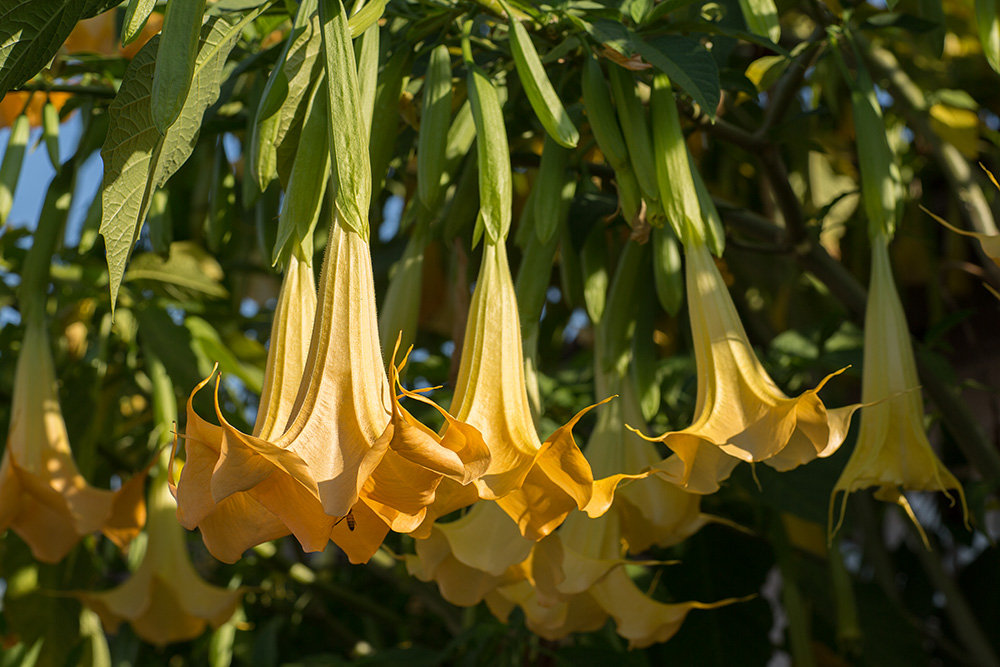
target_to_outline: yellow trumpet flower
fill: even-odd
[[[966,518],[968,514],[963,488],[936,456],[928,441],[924,425],[924,408],[906,318],[893,280],[888,251],[888,239],[882,234],[872,239],[872,269],[866,313],[862,399],[866,406],[855,448],[834,488],[830,503],[830,522],[832,526],[837,493],[844,493],[839,519],[832,533],[838,530],[843,521],[847,495],[863,488],[878,487],[875,495],[879,499],[900,504],[910,517],[917,523],[902,490],[940,490],[954,502],[947,489],[957,490]]]
[[[147,471],[136,475],[115,492],[97,489],[89,485],[79,472],[74,460],[59,403],[53,361],[44,319],[29,316],[16,368],[10,428],[0,470],[0,533],[11,527],[29,546],[35,558],[48,563],[58,562],[86,535],[100,530],[119,547],[124,547],[139,533],[147,517],[142,490]]]
[[[592,406],[582,411],[542,443],[537,435],[526,390],[521,334],[515,291],[511,277],[504,243],[486,244],[479,275],[470,308],[457,383],[451,409],[457,419],[478,429],[490,449],[491,461],[486,473],[474,482],[479,498],[495,501],[516,522],[525,537],[536,541],[551,533],[573,509],[586,509],[595,517],[608,509],[617,483],[628,476],[620,475],[595,482],[590,466],[572,437],[572,427]],[[474,502],[477,496],[444,484],[446,493],[439,506],[429,508],[428,521]],[[425,536],[430,529],[424,526],[416,534]]]
[[[572,513],[559,529],[536,545],[529,562],[508,571],[508,578],[516,578],[513,583],[499,585],[486,595],[487,604],[497,617],[505,621],[514,606],[521,606],[529,629],[547,639],[559,639],[573,632],[590,631],[601,628],[609,615],[616,620],[618,634],[630,641],[630,647],[639,648],[667,640],[677,632],[691,609],[710,609],[738,602],[748,598],[730,598],[711,603],[693,601],[669,604],[658,601],[641,591],[628,574],[624,565],[645,566],[657,564],[651,561],[630,561],[625,558],[621,514],[611,511],[595,520],[580,512]]]
[[[219,560],[233,564],[248,548],[287,535],[290,531],[279,518],[247,492],[234,493],[217,504],[212,497],[210,487],[212,473],[219,459],[222,437],[221,428],[201,420],[193,410],[193,392],[187,405],[186,459],[177,485],[170,485],[177,499],[177,517],[182,526],[191,530],[200,527],[207,549]],[[267,440],[280,436],[291,413],[307,357],[316,308],[316,288],[312,267],[292,252],[288,263],[276,307],[271,333],[263,389],[253,434]],[[196,390],[208,383],[206,379]]]
[[[161,471],[154,479],[150,490],[149,505],[148,540],[144,557],[138,568],[125,583],[108,591],[95,593],[85,592],[76,595],[97,614],[108,632],[115,634],[122,622],[128,621],[139,637],[157,646],[192,639],[202,634],[208,624],[216,629],[231,617],[243,596],[243,589],[232,590],[216,587],[205,582],[195,570],[187,553],[184,530],[175,518],[175,502],[168,488],[169,467],[163,464]]]
[[[692,493],[707,494],[715,492],[740,461],[768,463],[780,470],[790,469],[816,458],[829,456],[837,450],[846,436],[852,415],[859,405],[827,410],[817,393],[835,373],[822,380],[817,387],[794,398],[787,397],[770,377],[755,355],[725,284],[705,243],[695,240],[686,245],[686,276],[689,310],[698,375],[697,399],[694,422],[688,428],[647,440],[664,442],[675,454],[656,466],[666,478]]]
[[[535,543],[521,536],[516,524],[492,501],[477,502],[461,519],[445,524],[434,524],[428,537],[415,542],[416,555],[405,555],[408,573],[423,581],[436,581],[443,599],[458,606],[471,606],[477,604],[498,585],[512,583],[519,578],[509,572],[528,558]]]
[[[335,222],[332,226],[321,278],[320,305],[295,402],[283,391],[279,403],[288,409],[287,423],[274,419],[275,431],[269,436],[243,434],[224,420],[216,395],[216,413],[222,429],[207,424],[189,409],[189,438],[213,443],[208,447],[219,452],[211,472],[199,470],[215,504],[244,492],[283,523],[307,551],[323,550],[330,538],[345,550],[353,562],[364,562],[375,552],[390,527],[403,532],[419,526],[443,476],[467,485],[485,469],[490,455],[477,431],[453,420],[443,438],[434,434],[403,410],[391,389],[382,361],[378,339],[371,260],[367,240]],[[183,505],[183,478],[178,485],[182,516],[189,512]],[[261,514],[256,506],[248,507],[249,517]],[[397,384],[398,369],[392,368],[393,384]],[[350,512],[354,521],[342,521]]]
[[[658,475],[627,483],[616,492],[612,510],[620,515],[622,539],[631,553],[639,553],[654,545],[668,547],[681,542],[715,518],[700,512],[701,496],[687,492]],[[610,474],[616,470],[635,472],[652,468],[662,459],[654,446],[629,430],[624,423],[640,424],[644,421],[632,379],[628,376],[617,378],[622,396],[602,410],[585,450],[596,474]]]

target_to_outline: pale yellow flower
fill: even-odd
[[[168,488],[168,468],[164,465],[152,483],[149,500],[148,542],[141,564],[125,583],[107,592],[84,592],[76,595],[97,614],[108,632],[116,633],[122,622],[129,622],[138,637],[156,645],[188,640],[200,636],[208,624],[216,629],[231,617],[243,596],[243,589],[230,590],[213,586],[204,581],[195,570],[186,549],[184,528],[175,520],[175,502]]]
[[[500,584],[516,581],[518,576],[509,574],[510,570],[528,558],[535,543],[521,536],[517,526],[493,501],[482,501],[476,503],[464,516],[453,522],[433,525],[428,538],[415,541],[416,554],[405,556],[408,573],[423,581],[436,581],[443,599],[458,606],[471,606],[479,603],[486,595]]]
[[[942,491],[954,502],[949,489],[957,491],[967,518],[967,509],[962,486],[940,461],[931,448],[924,425],[924,410],[906,317],[894,284],[888,251],[888,239],[880,234],[872,239],[872,269],[865,321],[865,331],[862,399],[866,405],[855,448],[834,488],[830,504],[830,522],[832,526],[837,493],[846,494],[834,533],[842,523],[848,494],[864,488],[877,487],[875,497],[900,504],[916,522],[902,490]]]
[[[640,648],[668,640],[677,632],[691,609],[709,609],[734,603],[747,598],[730,598],[711,603],[693,601],[669,604],[658,601],[639,589],[627,572],[625,566],[640,567],[657,563],[626,560],[622,537],[621,514],[612,511],[596,519],[591,519],[581,512],[572,513],[559,529],[536,545],[529,562],[508,572],[508,579],[517,578],[511,583],[498,585],[486,595],[487,604],[498,618],[505,620],[515,605],[522,608],[529,629],[547,639],[559,639],[573,632],[591,631],[603,626],[608,616],[615,619],[618,634],[629,640],[631,648]]]
[[[793,468],[817,457],[827,457],[837,450],[846,436],[856,405],[828,410],[817,394],[832,375],[796,398],[787,397],[770,377],[755,355],[725,284],[706,245],[696,240],[686,244],[686,276],[689,310],[698,376],[697,398],[694,421],[688,428],[649,439],[665,443],[675,454],[656,466],[666,478],[690,492],[704,494],[715,492],[740,461],[765,462],[780,470]]]
[[[42,319],[29,316],[16,369],[10,426],[0,471],[0,533],[11,527],[29,546],[36,560],[51,563],[61,561],[83,536],[100,530],[121,548],[137,535],[145,522],[146,513],[142,490],[147,471],[134,476],[117,492],[97,489],[89,485],[79,472],[73,456],[59,402],[52,356],[46,327]]]
[[[457,419],[479,429],[490,451],[491,461],[486,473],[474,482],[478,495],[469,490],[458,490],[453,483],[443,482],[443,499],[430,508],[424,525],[414,534],[425,537],[429,531],[428,523],[452,510],[471,504],[478,498],[493,500],[516,522],[525,538],[537,540],[550,533],[574,509],[586,509],[595,516],[607,510],[617,484],[624,476],[595,481],[590,466],[572,437],[572,427],[590,408],[583,410],[542,443],[536,433],[526,389],[520,325],[515,292],[503,242],[485,245],[482,264],[470,307],[458,379],[451,410]]]

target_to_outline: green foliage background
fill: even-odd
[[[190,551],[201,573],[215,584],[251,587],[241,611],[228,624],[191,642],[158,648],[140,642],[127,627],[107,638],[94,617],[56,591],[109,588],[124,579],[131,564],[105,539],[91,535],[59,565],[39,565],[13,531],[0,538],[0,665],[227,665],[590,665],[763,665],[782,651],[804,665],[996,664],[1000,646],[1000,552],[997,548],[998,305],[980,282],[1000,287],[1000,272],[970,242],[941,228],[918,208],[919,203],[959,225],[997,217],[999,200],[976,161],[1000,174],[1000,80],[982,50],[973,6],[948,0],[899,0],[890,7],[811,0],[777,2],[782,38],[773,44],[758,4],[745,15],[736,1],[568,0],[542,4],[512,2],[582,138],[566,162],[576,189],[557,231],[559,248],[538,333],[543,436],[594,400],[592,338],[587,316],[632,233],[619,213],[612,171],[594,145],[579,87],[583,59],[593,52],[630,58],[672,75],[688,145],[726,225],[724,264],[740,314],[765,366],[786,393],[797,395],[837,368],[852,366],[823,392],[828,406],[856,402],[860,393],[861,333],[868,254],[848,89],[830,54],[829,29],[852,30],[875,81],[907,193],[893,251],[898,281],[918,352],[932,440],[969,495],[972,531],[941,495],[921,494],[912,500],[934,546],[926,553],[900,512],[858,492],[832,552],[824,544],[829,493],[853,446],[853,434],[837,454],[788,473],[744,466],[702,508],[741,527],[710,525],[675,548],[651,550],[650,559],[681,561],[641,575],[653,596],[666,602],[761,594],[752,601],[691,615],[670,643],[630,652],[612,628],[551,643],[531,635],[517,615],[502,625],[485,608],[455,609],[384,551],[365,566],[351,566],[334,545],[322,554],[303,554],[291,538],[253,550],[231,567],[210,558],[197,535],[190,535]],[[126,116],[148,94],[160,40],[154,37],[132,60],[94,40],[78,53],[57,50],[80,19],[99,14],[119,31],[125,8],[94,1],[61,0],[41,13],[42,2],[8,0],[11,20],[0,20],[0,91],[71,92],[60,113],[82,118],[81,143],[49,186],[44,214],[65,223],[68,201],[88,209],[79,239],[66,237],[53,261],[49,313],[62,405],[76,459],[89,482],[104,489],[145,466],[153,455],[151,385],[143,358],[150,348],[163,360],[181,402],[218,360],[224,373],[222,408],[235,426],[249,432],[263,376],[267,337],[280,277],[272,263],[281,196],[277,182],[261,194],[247,164],[251,127],[297,8],[293,1],[222,0],[210,5],[193,84],[178,123],[162,137],[149,119]],[[464,69],[458,56],[460,18],[474,19],[474,59],[500,86],[514,172],[513,273],[520,269],[545,134],[514,68],[503,11],[497,2],[390,0],[382,18],[380,70],[402,67],[401,94],[376,97],[372,155],[381,155],[370,219],[377,294],[382,305],[393,268],[419,224],[416,209],[398,210],[416,197],[416,145],[423,78],[433,46],[448,45],[454,68],[454,111],[465,99]],[[465,313],[454,295],[475,279],[481,247],[471,247],[477,203],[461,185],[475,170],[476,147],[449,163],[451,186],[440,209],[432,211],[410,384],[441,387],[433,397],[447,406],[458,364],[450,352]],[[695,374],[685,310],[671,317],[655,298],[650,251],[644,251],[639,289],[622,308],[636,319],[632,335],[652,432],[684,428],[694,410]],[[0,428],[7,424],[20,339],[17,286],[36,220],[10,219],[0,239]],[[86,159],[105,146],[105,187],[98,197],[74,189]],[[330,213],[326,201],[314,237],[318,267]],[[286,185],[292,148],[277,148],[277,174]],[[395,554],[412,552],[412,538],[392,534],[386,545]],[[289,81],[289,96],[302,96],[312,77]],[[16,114],[27,98],[14,92],[2,104]],[[581,443],[594,425],[590,416],[576,430]],[[212,413],[207,392],[198,397],[200,414]],[[648,85],[653,69],[627,73]],[[411,409],[433,426],[438,416]]]

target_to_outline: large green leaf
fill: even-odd
[[[155,37],[138,53],[127,71],[117,96],[110,107],[111,127],[103,149],[104,175],[102,194],[103,213],[100,231],[105,240],[110,278],[111,301],[113,308],[131,251],[139,235],[155,188],[163,185],[191,155],[199,133],[204,112],[217,99],[225,62],[240,35],[247,18],[234,26],[215,16],[204,25],[192,84],[180,115],[164,135],[160,135],[153,123],[150,111],[151,85],[159,40]]]
[[[92,16],[104,9],[107,4],[106,0],[6,0],[0,7],[0,99],[9,90],[24,83],[42,69],[51,60],[79,20]]]

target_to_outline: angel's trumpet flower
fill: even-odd
[[[606,511],[618,482],[626,476],[620,475],[595,482],[590,466],[572,437],[572,427],[590,408],[586,408],[542,443],[537,436],[527,395],[518,308],[503,241],[486,244],[479,276],[472,299],[457,383],[451,409],[457,419],[480,430],[492,456],[488,470],[475,484],[480,498],[496,501],[517,523],[524,537],[537,540],[552,532],[573,509],[584,509],[596,516]],[[470,491],[458,492],[452,484],[447,493],[447,507],[430,508],[429,517],[442,516],[446,511],[470,504],[477,499]]]
[[[663,475],[689,492],[704,494],[715,492],[740,461],[755,462],[763,461],[780,470],[790,469],[815,458],[830,456],[842,444],[857,405],[828,410],[816,394],[835,373],[822,380],[817,387],[794,398],[787,397],[769,376],[754,353],[725,284],[705,243],[694,239],[686,244],[686,274],[688,302],[698,375],[697,398],[694,423],[686,429],[667,433],[651,440],[664,442],[675,454],[656,466]]]
[[[146,511],[142,493],[146,472],[136,475],[116,492],[97,489],[89,485],[79,472],[73,457],[59,403],[52,356],[44,320],[40,317],[29,316],[16,370],[10,427],[0,470],[0,533],[10,527],[27,542],[36,560],[52,563],[60,561],[84,535],[100,530],[121,548],[137,535],[145,522]]]
[[[693,601],[669,604],[658,601],[640,590],[625,570],[625,565],[638,566],[659,564],[651,561],[641,562],[626,560],[623,547],[622,516],[613,509],[593,520],[581,512],[573,512],[557,531],[537,544],[530,560],[521,565],[523,576],[512,583],[499,585],[485,597],[492,612],[504,621],[515,604],[524,610],[527,627],[547,639],[559,639],[573,632],[594,630],[602,626],[609,615],[616,620],[618,634],[630,640],[630,646],[639,648],[667,640],[677,632],[686,616],[693,609],[710,609],[740,601],[737,597],[709,603]],[[507,576],[512,579],[517,572],[513,567]]]
[[[701,496],[687,492],[658,475],[626,483],[617,491],[611,511],[621,515],[621,537],[631,553],[639,553],[654,545],[668,547],[683,541],[714,518],[700,512]],[[633,381],[629,375],[608,383],[614,388],[619,385],[620,399],[610,403],[602,410],[586,447],[585,452],[596,474],[609,474],[613,471],[638,472],[655,466],[662,458],[655,447],[628,429],[624,423],[639,424],[644,422]]]
[[[154,479],[150,490],[149,505],[148,540],[144,557],[138,568],[124,584],[105,592],[88,592],[76,594],[83,602],[97,613],[108,632],[115,633],[123,621],[127,621],[139,637],[155,645],[160,645],[192,639],[202,634],[208,624],[216,629],[232,616],[244,593],[241,589],[230,590],[207,584],[195,570],[186,549],[184,530],[175,518],[175,502],[168,488],[168,466],[163,465],[160,472]]]
[[[422,581],[436,581],[443,599],[458,606],[471,606],[479,603],[498,585],[515,581],[520,577],[510,575],[510,571],[530,556],[534,543],[520,535],[517,525],[492,501],[479,501],[464,516],[454,522],[433,525],[429,537],[415,541],[416,555],[405,555],[408,572]]]
[[[949,489],[957,491],[967,517],[966,502],[962,486],[940,461],[931,448],[924,426],[924,410],[910,337],[903,309],[893,280],[888,252],[888,238],[877,234],[872,240],[872,272],[866,313],[862,399],[866,406],[855,448],[834,488],[830,504],[830,522],[831,526],[837,493],[849,494],[868,487],[878,487],[875,494],[878,499],[899,503],[916,524],[915,518],[902,490],[942,491],[954,502]],[[843,520],[846,502],[843,502],[837,525],[831,531],[836,532]]]
[[[222,439],[221,429],[200,419],[193,410],[192,395],[187,404],[186,458],[177,486],[172,488],[177,497],[177,520],[188,529],[200,528],[207,548],[218,560],[233,563],[248,549],[258,544],[287,535],[290,531],[281,520],[246,491],[235,493],[216,504],[210,490],[212,473],[219,459]],[[280,436],[289,418],[303,373],[316,311],[316,288],[312,267],[292,252],[289,259],[276,307],[271,333],[262,394],[253,434],[266,440]]]
[[[244,434],[226,422],[215,399],[221,431],[189,412],[196,436],[218,442],[219,455],[207,485],[216,504],[244,491],[280,520],[308,551],[322,550],[331,538],[356,562],[368,560],[390,527],[405,532],[423,521],[424,507],[434,501],[436,486],[444,476],[466,485],[485,468],[489,453],[476,430],[453,421],[443,437],[436,436],[399,406],[384,369],[379,347],[371,260],[367,240],[335,221],[332,226],[321,278],[319,306],[301,383],[286,425],[269,438]]]

